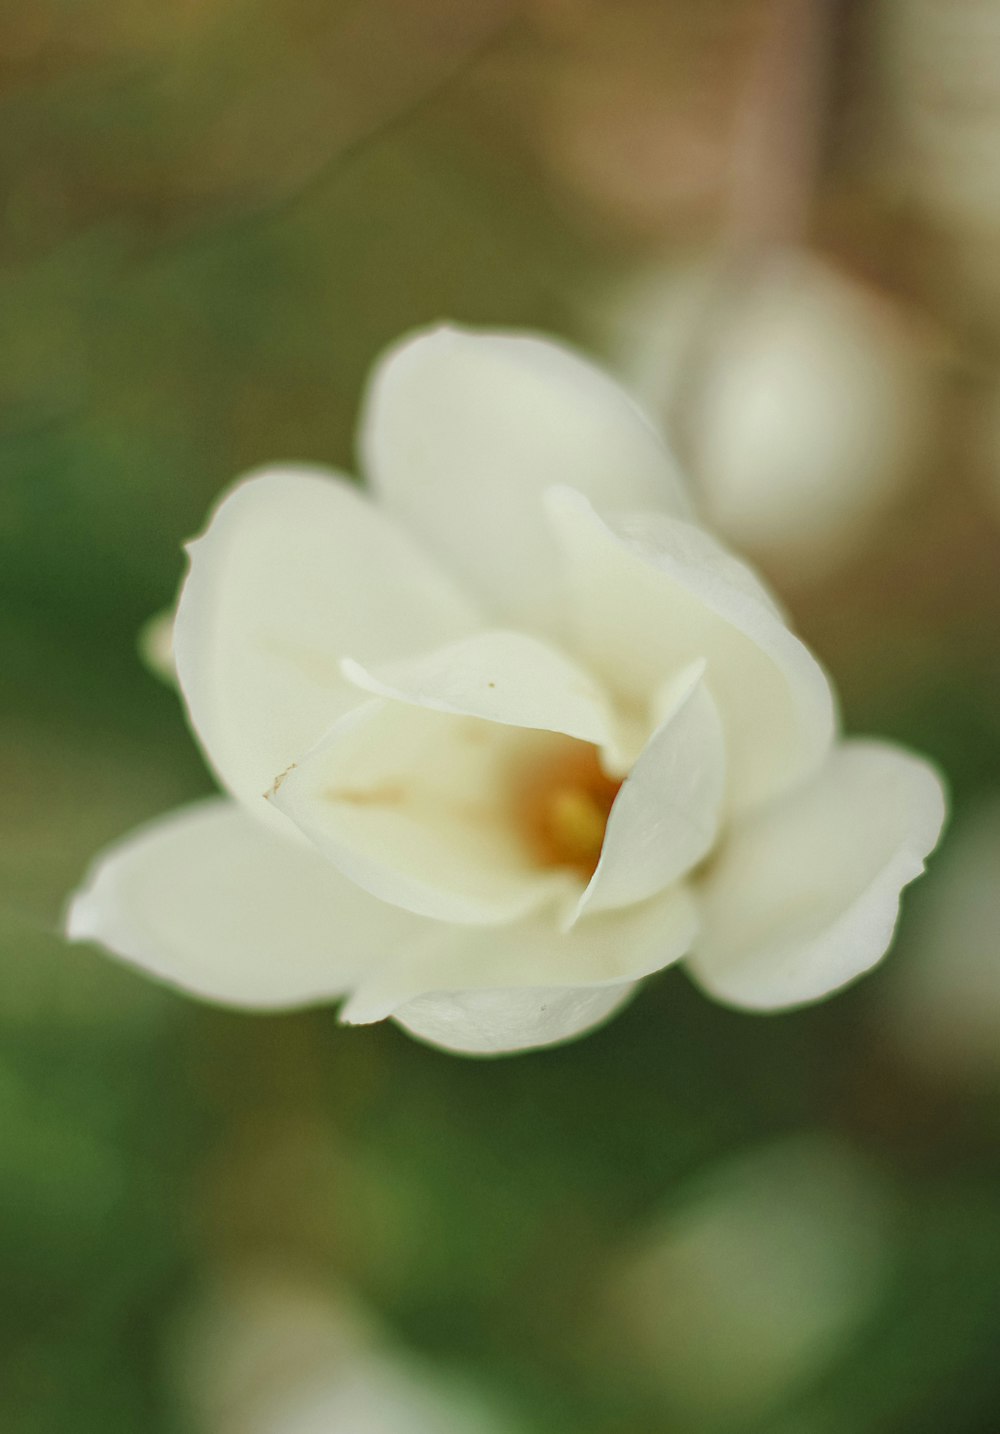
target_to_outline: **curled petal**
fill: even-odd
[[[579,740],[599,745],[611,742],[614,720],[601,689],[581,667],[547,643],[519,633],[489,630],[419,657],[368,668],[348,658],[342,666],[346,677],[365,692],[441,712],[474,717],[513,726],[561,733]]]
[[[853,741],[837,747],[820,773],[799,789],[739,825],[727,839],[702,883],[703,930],[688,969],[704,990],[730,1005],[767,1010],[816,1001],[870,969],[889,948],[897,919],[902,888],[921,874],[926,857],[936,844],[946,812],[941,780],[927,762],[894,747],[870,741]]]
[[[598,515],[583,495],[559,488],[549,494],[550,516],[560,549],[577,650],[627,705],[650,705],[663,676],[693,661],[706,660],[705,680],[719,711],[726,740],[729,805],[734,812],[746,809],[788,789],[820,766],[830,747],[837,723],[834,702],[827,676],[805,646],[789,631],[775,603],[755,575],[695,526],[657,513],[627,515],[612,522]]]
[[[725,755],[723,735],[716,707],[704,683],[704,662],[681,673],[662,702],[664,715],[620,789],[611,808],[598,866],[578,905],[576,917],[621,907],[643,900],[666,888],[692,869],[711,849],[718,831],[724,793]]]

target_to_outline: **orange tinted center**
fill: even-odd
[[[610,810],[621,785],[621,780],[609,778],[600,767],[596,748],[586,743],[574,741],[557,754],[546,758],[522,774],[515,797],[515,815],[517,823],[538,865],[548,868],[568,866],[587,880],[592,876],[599,860]]]

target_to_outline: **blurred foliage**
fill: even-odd
[[[411,1347],[477,1374],[541,1434],[633,1434],[701,1428],[694,1418],[613,1373],[594,1350],[606,1278],[644,1223],[673,1208],[701,1170],[772,1135],[831,1131],[876,1166],[895,1199],[891,1269],[878,1308],[826,1368],[730,1434],[984,1434],[1000,1423],[1000,1245],[996,1092],[918,1079],[885,1043],[882,1011],[935,873],[909,904],[891,966],[827,1006],[786,1017],[748,1018],[708,1004],[675,972],[656,979],[609,1029],[565,1049],[495,1062],[460,1061],[420,1047],[392,1028],[340,1030],[331,1011],[253,1019],[188,1003],[58,936],[61,906],[95,849],[140,821],[210,788],[174,696],[138,664],[137,628],[172,597],[181,572],[180,543],[199,527],[218,490],[244,468],[291,456],[352,467],[352,432],[364,375],[378,349],[406,328],[440,318],[574,332],[574,295],[626,262],[630,242],[601,237],[539,179],[525,145],[488,120],[481,91],[511,82],[526,46],[537,70],[575,7],[380,3],[232,0],[178,6],[38,0],[0,18],[0,160],[6,176],[0,275],[0,583],[4,673],[0,952],[0,1265],[0,1429],[29,1433],[189,1429],[169,1368],[170,1334],[212,1270],[262,1255],[353,1285]],[[935,755],[951,778],[960,811],[1000,785],[998,538],[965,479],[957,419],[953,455],[851,568],[788,601],[843,688],[848,726],[898,737]]]

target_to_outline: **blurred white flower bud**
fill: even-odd
[[[930,347],[916,324],[888,300],[814,256],[788,250],[741,272],[708,262],[675,266],[644,275],[619,297],[607,323],[608,347],[617,368],[647,409],[659,415],[696,481],[705,515],[727,537],[793,579],[819,575],[849,555],[869,534],[914,474],[932,425],[934,381]]]
[[[710,1171],[616,1269],[604,1302],[612,1353],[625,1362],[630,1376],[694,1417],[724,1424],[738,1414],[740,1425],[777,1401],[790,1386],[816,1376],[829,1366],[871,1313],[885,1285],[887,1269],[887,1211],[885,1191],[876,1173],[853,1152],[826,1137],[811,1134],[763,1146]]]
[[[993,801],[955,829],[948,856],[926,896],[905,954],[887,988],[887,1017],[899,1049],[917,1066],[936,1077],[996,1080],[1000,1072],[1000,801]]]

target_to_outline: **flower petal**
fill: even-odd
[[[892,940],[902,888],[922,873],[925,858],[936,844],[946,812],[941,780],[929,764],[899,748],[866,740],[839,745],[817,777],[765,811],[753,815],[732,832],[703,883],[703,932],[688,966],[696,982],[712,995],[729,1004],[758,1009],[776,1009],[817,1000],[862,974],[880,959]]]
[[[635,994],[635,983],[601,988],[525,988],[502,990],[462,990],[414,999],[392,1017],[411,1035],[431,1045],[463,1055],[500,1055],[563,1043],[592,1030],[608,1021]]]
[[[470,604],[419,550],[345,480],[319,470],[286,468],[266,471],[238,482],[217,508],[204,535],[189,546],[191,568],[181,594],[174,633],[177,669],[192,723],[220,780],[239,798],[267,815],[262,797],[277,776],[358,699],[339,671],[339,660],[347,651],[364,660],[378,660],[455,639],[479,625]]]
[[[573,919],[643,901],[685,875],[706,855],[716,839],[724,796],[725,752],[719,715],[703,681],[704,661],[680,673],[663,703],[665,715],[621,787],[610,812],[599,862]]]
[[[568,872],[538,869],[511,816],[511,772],[567,738],[376,698],[339,720],[317,746],[281,777],[271,798],[343,873],[378,898],[441,921],[484,923],[510,921],[580,884]]]
[[[452,714],[476,717],[513,726],[560,733],[601,746],[612,741],[614,720],[602,691],[587,672],[559,651],[538,639],[508,631],[487,631],[409,660],[367,668],[349,658],[341,665],[347,679],[370,694]]]
[[[482,599],[494,616],[521,627],[550,629],[562,613],[551,540],[540,503],[545,486],[569,482],[599,501],[688,512],[674,462],[655,430],[630,399],[607,375],[567,348],[530,336],[440,328],[412,337],[390,350],[376,371],[368,394],[362,428],[362,465],[380,498]]]
[[[636,981],[675,962],[689,949],[697,928],[696,906],[687,890],[679,885],[652,900],[619,912],[598,914],[567,932],[559,931],[552,912],[540,912],[514,925],[470,928],[436,926],[401,957],[370,973],[341,1011],[341,1020],[364,1024],[390,1015],[419,1037],[452,1050],[495,1053],[562,1041],[605,1019],[630,993]]]
[[[341,996],[372,963],[395,954],[425,928],[420,919],[377,901],[345,880],[316,852],[270,831],[229,800],[214,798],[182,808],[126,837],[100,855],[69,909],[66,932],[71,939],[96,941],[127,961],[184,990],[213,1000],[249,1007],[280,1008]]]
[[[788,630],[776,605],[755,575],[696,527],[658,513],[631,514],[611,521],[597,514],[583,495],[561,487],[547,495],[551,518],[563,559],[563,572],[575,621],[576,649],[626,704],[648,705],[664,676],[697,659],[707,659],[706,683],[718,707],[726,740],[729,802],[734,810],[745,809],[789,788],[820,766],[831,745],[836,723],[834,702],[827,676],[803,643]]]
[[[419,657],[371,669],[346,659],[342,670],[359,688],[384,699],[343,720],[277,784],[273,800],[346,873],[376,895],[437,919],[479,922],[513,920],[549,896],[579,888],[579,879],[558,871],[541,872],[517,823],[514,805],[517,774],[570,740],[602,746],[614,757],[622,748],[616,722],[600,689],[583,669],[548,644],[519,633],[489,630]]]

